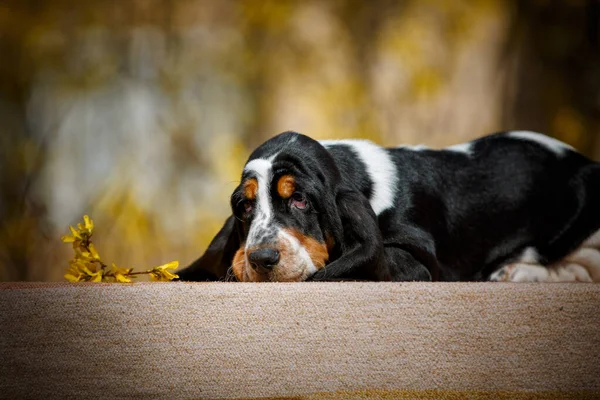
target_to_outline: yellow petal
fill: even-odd
[[[88,215],[84,215],[83,219],[84,219],[85,228],[91,232],[93,230],[94,226],[93,222]]]
[[[88,247],[90,251],[90,254],[94,259],[99,261],[101,260],[99,254],[95,248],[95,247],[91,242]]]
[[[102,270],[99,271],[93,274],[91,274],[91,279],[88,281],[93,282],[101,282],[103,277]]]
[[[164,271],[163,273],[163,277],[167,280],[165,281],[170,281],[174,279],[179,278],[179,276],[168,271]]]
[[[87,262],[92,262],[95,260],[91,252],[87,251],[82,248],[79,248],[75,249],[75,260],[83,261],[84,262],[89,263]]]
[[[79,272],[81,272],[85,269],[83,268],[87,268],[87,264],[83,261],[80,259],[76,258],[70,261],[70,263],[71,267]]]
[[[74,238],[78,239],[82,239],[80,232],[71,226],[69,226],[69,227]]]
[[[168,263],[166,269],[177,269],[179,266],[179,262],[177,261],[173,261]]]
[[[124,275],[119,273],[115,273],[114,275],[117,282],[126,283],[130,283],[131,281],[131,279],[130,279]]]
[[[177,261],[173,261],[166,264],[153,268],[153,270],[164,271],[168,269],[177,269],[179,265],[179,262]]]
[[[65,243],[70,243],[75,242],[76,238],[72,235],[61,236],[61,241]]]
[[[150,279],[153,281],[160,281],[161,279],[159,274],[152,272],[150,272]]]
[[[65,278],[70,282],[80,282],[81,278],[81,275],[76,275],[78,276],[71,274],[65,274],[64,277]]]
[[[97,274],[97,273],[101,273],[103,271],[96,272],[95,270],[95,266],[90,266],[93,270],[93,271],[87,266],[83,266],[81,269],[82,272],[89,276],[93,276]]]
[[[168,271],[167,271],[165,266],[159,266],[150,271],[149,270],[150,274],[151,280],[156,281],[163,281],[167,282],[177,278],[179,278],[179,276]]]

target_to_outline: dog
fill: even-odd
[[[269,139],[252,153],[244,168],[240,183],[231,196],[232,213],[200,259],[178,272],[181,281],[234,280],[242,282],[328,280],[414,281],[600,281],[600,163],[593,162],[566,144],[542,134],[526,131],[499,132],[465,143],[438,150],[420,146],[381,147],[367,140],[316,141],[302,134],[288,131]]]

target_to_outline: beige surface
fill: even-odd
[[[362,391],[379,395],[361,398],[392,398],[394,391],[441,389],[453,396],[445,398],[485,398],[470,396],[478,391],[518,391],[534,397],[533,391],[585,391],[591,398],[600,394],[600,284],[409,283],[151,283],[128,285],[100,284],[0,284],[0,397],[61,398],[96,393],[108,398],[136,396],[150,398],[284,397],[336,391]],[[341,394],[309,398],[353,398]]]

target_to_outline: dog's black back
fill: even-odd
[[[428,268],[435,280],[485,280],[493,270],[515,258],[526,247],[535,247],[540,257],[538,261],[546,265],[553,263],[572,251],[586,238],[600,228],[600,166],[580,154],[565,147],[559,152],[532,140],[510,137],[508,133],[498,133],[471,142],[470,146],[448,150],[433,150],[422,148],[403,148],[387,149],[398,171],[398,182],[394,206],[381,212],[377,218],[384,237],[391,242],[393,237],[409,249],[424,248],[423,252],[436,254]],[[362,162],[352,146],[332,143],[329,148],[338,165],[345,165],[340,169],[344,180],[357,183],[366,196],[372,196],[372,183],[362,168],[357,174],[355,166]]]

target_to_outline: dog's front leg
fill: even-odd
[[[384,251],[381,241],[372,241],[353,246],[353,248],[349,249],[339,258],[315,273],[310,280],[328,281],[351,280],[391,280],[391,277],[387,269]]]
[[[432,281],[432,276],[428,269],[409,252],[401,248],[393,246],[386,245],[385,250],[385,255],[387,267],[392,281]]]

